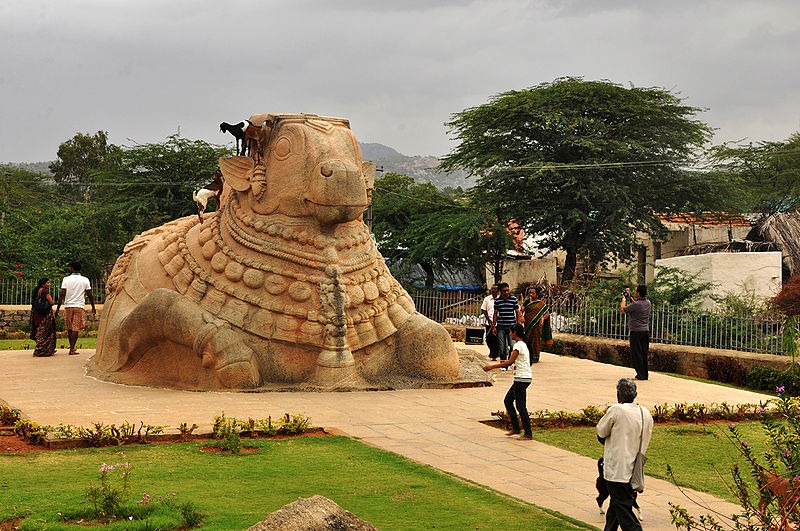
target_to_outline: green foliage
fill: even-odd
[[[218,440],[217,444],[219,448],[236,454],[240,453],[243,446],[241,438],[241,433],[243,426],[242,422],[234,418],[226,418],[224,412],[215,418],[213,429],[214,438]]]
[[[694,308],[698,307],[703,296],[714,288],[714,283],[700,280],[700,272],[694,274],[681,269],[664,266],[655,266],[656,270],[655,278],[648,286],[648,298],[655,304],[667,304],[674,308]]]
[[[81,200],[88,201],[91,197],[94,190],[94,183],[97,172],[102,171],[115,156],[119,154],[120,148],[108,142],[108,134],[104,131],[98,131],[93,135],[78,133],[72,138],[62,143],[59,147],[57,152],[58,160],[50,164],[50,169],[61,193],[69,200]]]
[[[528,233],[542,236],[540,244],[550,250],[562,249],[567,252],[564,280],[571,281],[578,253],[587,253],[593,263],[630,256],[637,230],[662,238],[666,231],[658,217],[658,213],[701,212],[721,208],[729,184],[723,179],[686,170],[712,134],[709,126],[693,118],[701,109],[683,105],[679,97],[664,89],[625,87],[606,81],[587,81],[572,77],[492,96],[488,103],[456,113],[447,124],[459,145],[442,159],[441,170],[463,169],[480,178],[476,189],[483,193],[484,203],[496,206],[500,219],[519,221]]]
[[[800,133],[793,133],[787,140],[779,142],[760,142],[755,145],[738,143],[716,146],[711,150],[712,162],[716,171],[737,183],[741,192],[735,196],[741,200],[740,212],[761,212],[767,214],[790,211],[800,206]]]
[[[732,406],[724,402],[720,404],[714,403],[709,405],[699,404],[676,403],[671,406],[667,403],[654,405],[652,413],[654,423],[682,422],[705,423],[722,420],[731,421],[743,421],[759,419],[765,410],[767,404],[739,404]],[[532,428],[557,429],[572,427],[595,426],[606,412],[591,404],[577,413],[561,410],[557,411],[539,410],[529,412]],[[491,413],[500,420],[502,428],[508,430],[511,426],[506,410],[499,410]]]
[[[694,517],[685,509],[678,505],[670,503],[672,519],[678,529],[703,529],[719,531],[732,528],[737,530],[756,531],[768,529],[794,529],[800,520],[800,507],[797,503],[796,496],[800,474],[800,398],[787,396],[782,386],[777,388],[779,395],[772,408],[763,410],[760,421],[766,437],[766,451],[757,453],[751,441],[744,436],[736,424],[729,424],[728,438],[744,459],[744,463],[747,468],[746,476],[738,464],[732,467],[733,490],[742,509],[740,513],[731,517],[721,515]],[[751,477],[755,480],[755,487],[747,481],[745,477]]]
[[[785,395],[794,396],[800,396],[800,372],[793,366],[783,370],[775,369],[763,366],[755,366],[749,372],[746,379],[747,387],[755,390],[766,391],[772,391],[779,387],[783,387]]]
[[[265,515],[298,498],[323,494],[380,529],[407,531],[445,526],[451,529],[470,529],[479,521],[483,529],[517,529],[522,521],[527,529],[558,531],[569,529],[586,529],[590,526],[459,479],[426,466],[346,437],[310,437],[278,440],[257,439],[251,442],[260,450],[242,459],[224,459],[200,450],[201,443],[136,446],[125,449],[126,459],[134,464],[135,474],[131,476],[132,499],[139,501],[142,492],[152,493],[148,505],[129,503],[131,515],[143,522],[140,514],[162,529],[180,529],[182,517],[168,520],[160,514],[132,512],[153,507],[166,507],[167,503],[157,503],[153,492],[172,493],[178,487],[181,501],[190,500],[204,514],[203,529],[210,531],[246,529],[264,519]],[[0,489],[0,523],[14,515],[26,517],[22,524],[29,529],[50,529],[86,529],[75,525],[77,514],[68,520],[57,514],[81,502],[86,484],[96,481],[96,463],[119,461],[118,448],[100,448],[31,454],[22,460],[19,456],[0,454],[0,467],[7,488]],[[128,522],[108,524],[109,529],[145,529]],[[181,505],[174,499],[169,505]]]
[[[131,471],[131,466],[128,462],[111,465],[102,464],[100,468],[100,476],[99,483],[91,485],[86,489],[86,498],[93,511],[93,517],[97,519],[115,517],[125,517],[120,512],[121,507],[129,492],[129,478]]]
[[[427,287],[432,287],[444,272],[464,267],[479,271],[486,259],[486,253],[505,255],[506,249],[510,247],[510,237],[502,225],[497,226],[497,219],[492,209],[472,201],[465,195],[456,196],[438,190],[430,183],[415,183],[411,176],[389,173],[376,180],[372,209],[374,222],[373,229],[379,249],[391,262],[396,275],[407,285],[423,284]],[[424,276],[417,274],[415,266],[422,268]]]
[[[281,430],[287,434],[301,434],[306,431],[310,424],[310,418],[301,414],[297,414],[290,416],[290,414],[286,412],[282,420]]]
[[[0,426],[13,426],[17,421],[21,419],[21,412],[19,409],[11,407],[5,404],[0,404]]]
[[[47,176],[5,166],[0,167],[0,252],[0,279],[21,276],[28,278],[48,277],[55,281],[66,273],[66,264],[76,259],[83,264],[82,273],[91,278],[101,278],[108,272],[126,244],[137,234],[169,220],[196,213],[191,191],[211,181],[219,158],[232,154],[230,149],[172,135],[162,143],[119,147],[107,144],[107,134],[101,131],[94,135],[78,134],[60,146],[58,160],[51,165],[54,183]]]
[[[705,360],[705,365],[709,379],[742,387],[747,384],[748,376],[748,370],[738,361],[732,358],[719,356],[721,357],[710,357]]]

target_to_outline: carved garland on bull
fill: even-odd
[[[326,389],[392,388],[399,382],[454,382],[459,376],[458,356],[446,330],[417,313],[410,297],[390,274],[360,217],[369,202],[374,180],[374,166],[362,165],[360,150],[346,120],[308,115],[254,115],[249,122],[260,126],[247,155],[219,160],[225,183],[218,212],[208,215],[206,224],[194,217],[183,218],[143,233],[127,245],[110,278],[96,355],[89,366],[94,374],[113,381],[194,389],[255,388],[271,384],[300,384]]]

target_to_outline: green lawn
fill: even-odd
[[[0,350],[29,350],[33,351],[35,347],[35,341],[28,339],[0,339]],[[79,349],[92,349],[96,348],[96,337],[79,337],[76,346]],[[69,344],[66,337],[62,338],[57,338],[56,347],[65,350],[69,348]]]
[[[726,422],[705,425],[683,424],[672,424],[656,425],[647,453],[648,461],[645,468],[646,475],[668,480],[667,465],[670,466],[679,485],[706,492],[732,502],[738,502],[725,485],[732,484],[730,469],[734,462],[744,463],[735,445],[726,436],[728,429]],[[575,453],[597,459],[603,455],[603,448],[596,438],[596,429],[592,427],[561,429],[534,429],[534,439]],[[759,455],[764,446],[765,435],[759,422],[738,423],[739,430],[755,449],[755,455]]]
[[[264,519],[269,513],[298,498],[321,494],[383,530],[462,529],[488,530],[501,529],[540,530],[595,529],[591,526],[511,498],[481,486],[468,483],[434,469],[345,437],[309,437],[293,439],[245,441],[258,446],[257,453],[224,456],[200,451],[201,443],[165,444],[57,451],[14,455],[0,454],[0,522],[16,516],[26,516],[23,529],[86,529],[82,526],[52,525],[60,520],[58,513],[83,505],[86,487],[98,481],[100,464],[128,461],[132,464],[130,501],[140,500],[144,491],[151,496],[176,494],[176,501],[194,503],[206,516],[203,529],[214,530],[244,529]]]

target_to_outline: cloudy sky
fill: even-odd
[[[309,113],[346,117],[361,142],[380,142],[408,155],[444,155],[454,146],[444,124],[453,113],[485,102],[492,95],[569,76],[609,80],[622,85],[667,87],[691,105],[708,109],[699,116],[717,130],[715,142],[738,140],[782,140],[800,129],[800,0],[562,0],[498,0],[494,1],[426,0],[192,0],[1,0],[0,5],[0,162],[29,162],[55,159],[58,145],[78,132],[107,131],[114,144],[160,142],[177,131],[184,137],[226,145],[232,139],[218,131],[220,121],[233,122],[262,112]]]

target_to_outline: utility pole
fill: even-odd
[[[371,201],[364,213],[363,218],[364,222],[368,227],[370,234],[372,234],[373,212],[372,214],[372,201]],[[383,173],[384,171],[383,165],[379,168],[376,168],[375,171],[377,173]],[[373,194],[375,193],[373,188]]]

